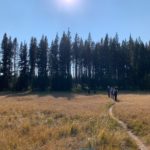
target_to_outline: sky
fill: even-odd
[[[19,40],[29,42],[31,36],[36,36],[39,40],[43,34],[48,36],[49,41],[50,40],[54,39],[57,32],[61,36],[63,32],[68,30],[68,27],[71,32],[72,38],[74,37],[75,33],[78,33],[83,39],[87,38],[89,32],[90,32],[94,41],[99,41],[102,36],[103,38],[107,32],[110,36],[114,36],[117,32],[120,40],[127,39],[131,33],[133,38],[137,38],[140,36],[142,40],[146,42],[150,40],[150,0],[0,0],[0,40],[5,32],[13,37],[17,37]]]

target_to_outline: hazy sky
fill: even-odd
[[[88,35],[89,32],[91,32],[93,40],[97,41],[107,33],[111,36],[114,36],[117,31],[120,39],[128,38],[131,33],[134,38],[140,36],[141,36],[142,40],[146,41],[150,40],[150,0],[0,0],[0,40],[5,32],[14,37],[17,37],[22,40],[29,41],[31,36],[35,36],[39,39],[43,33],[44,34],[47,35],[50,40],[54,38],[57,32],[61,35],[63,31],[67,31],[68,26],[73,36],[77,32],[85,39]]]

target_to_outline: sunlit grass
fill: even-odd
[[[150,95],[144,94],[139,95],[135,94],[128,94],[126,95],[121,95],[120,98],[121,102],[116,105],[114,111],[117,116],[122,120],[127,123],[129,129],[130,128],[137,136],[141,137],[146,144],[150,146]]]
[[[121,127],[113,120],[109,117],[108,112],[108,108],[112,105],[105,95],[100,96],[100,95],[93,96],[61,94],[57,94],[52,96],[48,95],[37,95],[15,96],[0,96],[0,119],[1,117],[0,126],[0,150],[77,150],[81,148],[94,148],[97,150],[115,150],[127,149],[137,150],[135,145]]]

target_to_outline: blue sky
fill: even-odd
[[[67,31],[68,27],[69,27],[73,37],[76,32],[85,39],[87,37],[89,32],[91,32],[93,40],[98,41],[107,33],[111,36],[114,36],[117,31],[121,40],[129,37],[130,34],[135,38],[140,36],[143,41],[150,41],[150,0],[74,0],[78,1],[78,5],[74,6],[69,6],[65,7],[64,0],[0,0],[0,40],[5,32],[6,32],[13,37],[18,37],[20,40],[28,42],[31,36],[36,36],[39,40],[42,34],[43,34],[48,36],[49,40],[53,39],[57,32],[61,37],[62,31]],[[55,2],[57,1],[62,1],[61,7]],[[70,9],[67,7],[71,7]]]

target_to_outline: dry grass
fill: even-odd
[[[85,96],[87,95],[60,94],[46,95],[35,95],[1,95],[0,98],[0,150],[80,150],[80,148],[95,148],[95,150],[135,150],[137,149],[134,143],[130,139],[127,135],[118,124],[109,117],[108,113],[108,109],[111,104],[105,95]]]
[[[120,95],[119,98],[122,101],[116,105],[114,111],[117,116],[123,121],[126,122],[129,128],[144,141],[144,143],[150,146],[150,95],[148,94],[123,94],[125,95]]]

